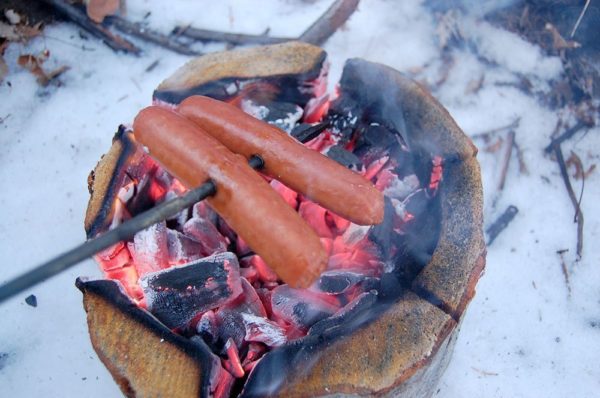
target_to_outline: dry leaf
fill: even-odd
[[[10,25],[0,21],[0,37],[12,42],[25,42],[34,37],[40,34],[41,28],[41,22],[33,26],[23,25]]]
[[[49,52],[47,50],[38,56],[35,56],[31,54],[25,54],[18,57],[18,64],[29,71],[36,76],[38,84],[42,86],[46,86],[53,80],[69,69],[69,66],[62,66],[50,72],[45,72],[42,65],[49,56]]]
[[[560,33],[555,26],[550,23],[545,24],[545,29],[551,33],[553,40],[553,46],[556,50],[569,49],[577,48],[581,47],[581,44],[575,41],[571,40],[566,40]]]
[[[0,82],[2,82],[4,78],[8,73],[8,67],[2,56],[0,56]]]
[[[101,23],[107,15],[113,15],[119,10],[119,6],[120,0],[87,0],[86,2],[87,6],[86,9],[88,17],[97,23]]]

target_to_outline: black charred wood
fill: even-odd
[[[27,304],[32,307],[37,307],[37,297],[34,295],[32,294],[25,298],[26,305]]]
[[[199,313],[218,306],[237,296],[241,291],[239,268],[236,256],[230,252],[211,256],[186,265],[169,268],[165,270],[145,275],[141,279],[141,285],[143,289],[149,311],[170,328],[183,327]]]
[[[392,239],[396,234],[393,230],[393,221],[395,210],[389,198],[385,195],[384,200],[384,217],[383,222],[374,226],[368,235],[369,239],[377,245],[380,251],[382,257],[381,258],[384,262],[390,260],[391,252],[393,245]]]
[[[326,154],[327,156],[343,166],[350,169],[355,170],[361,170],[363,166],[362,162],[356,155],[339,145],[335,145],[328,150]]]
[[[296,125],[292,130],[290,134],[299,141],[305,143],[315,138],[320,134],[328,127],[329,123],[325,122],[314,124],[310,124],[304,123]]]
[[[341,310],[339,314],[322,320],[314,324],[310,329],[308,333],[310,335],[318,335],[324,337],[328,335],[333,336],[340,334],[340,329],[351,320],[354,322],[367,318],[370,311],[375,303],[377,302],[378,296],[377,292],[373,291],[364,294],[349,304]]]

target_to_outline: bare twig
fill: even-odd
[[[510,162],[512,151],[514,144],[515,134],[514,130],[510,130],[507,135],[505,147],[504,157],[503,157],[501,173],[497,188],[499,192],[502,191],[504,187],[506,180],[507,173]]]
[[[579,119],[578,122],[572,127],[568,129],[562,134],[551,141],[549,145],[545,148],[545,152],[548,153],[555,151],[555,147],[560,145],[565,141],[571,138],[578,132],[585,127],[590,126]]]
[[[268,36],[266,32],[260,35],[232,33],[195,28],[188,26],[183,26],[175,28],[174,35],[178,36],[182,35],[190,38],[202,41],[212,41],[223,42],[235,45],[243,45],[254,44],[258,45],[275,44],[294,40],[298,40],[317,45],[324,43],[336,30],[340,28],[354,12],[358,6],[359,0],[338,0],[333,3],[331,7],[306,30],[298,37],[276,37]]]
[[[571,32],[570,36],[571,40],[574,36],[579,26],[581,21],[587,10],[589,5],[590,5],[591,0],[587,0],[575,24]]]
[[[118,16],[110,16],[105,18],[105,24],[108,24],[114,27],[123,33],[136,37],[183,55],[201,55],[201,53],[192,49],[187,46],[176,41],[171,38],[153,30],[149,29],[138,23],[134,23]]]
[[[564,253],[568,252],[568,249],[557,250],[557,254],[559,254],[561,262],[561,267],[568,293],[568,297],[572,296],[571,295],[571,291],[570,278],[567,266],[564,257]]]
[[[130,42],[123,38],[110,32],[108,29],[99,24],[97,24],[90,20],[82,9],[72,5],[63,0],[41,0],[43,1],[52,7],[66,18],[75,23],[96,37],[100,39],[111,48],[116,51],[122,51],[130,53],[139,54],[140,50]]]
[[[515,139],[513,145],[516,151],[519,164],[519,172],[522,174],[528,175],[529,171],[526,163],[524,157],[523,152],[521,148]]]
[[[358,6],[359,0],[337,0],[332,5],[324,14],[299,37],[299,40],[308,43],[316,45],[320,45],[326,41],[333,33],[342,26],[355,11]]]
[[[499,235],[509,224],[514,218],[518,212],[518,208],[512,205],[509,205],[503,214],[498,217],[486,230],[488,236],[488,240],[487,245],[491,245],[493,242]]]
[[[294,40],[294,38],[272,37],[265,34],[258,35],[246,34],[231,33],[194,28],[189,26],[176,27],[173,33],[176,36],[185,36],[194,39],[207,42],[213,41],[222,42],[238,45],[256,44],[258,45],[275,44]]]
[[[553,147],[560,170],[562,178],[575,211],[574,221],[578,224],[577,233],[577,254],[579,260],[581,257],[583,245],[583,227],[584,221],[579,202],[573,190],[561,148],[560,143],[552,145]]]
[[[507,125],[488,130],[478,133],[471,135],[472,140],[473,139],[481,139],[488,140],[495,134],[502,131],[512,129],[517,129],[520,124],[521,117],[517,117],[514,121]]]

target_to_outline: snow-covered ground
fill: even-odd
[[[559,78],[563,70],[559,59],[544,56],[540,50],[513,34],[467,17],[459,23],[471,45],[462,50],[452,50],[455,61],[445,82],[433,92],[470,136],[521,119],[514,136],[521,149],[529,173],[521,172],[515,156],[511,160],[504,191],[497,194],[501,152],[484,152],[486,144],[478,139],[485,191],[487,225],[511,203],[520,211],[506,231],[489,247],[486,272],[464,319],[452,361],[439,386],[439,397],[593,397],[600,390],[600,270],[600,252],[595,245],[600,235],[600,173],[592,173],[586,181],[582,207],[585,217],[583,258],[575,262],[576,229],[572,208],[555,162],[542,153],[561,113],[543,106],[537,98],[512,86],[524,75],[532,82],[535,93],[548,91],[548,79]],[[118,124],[131,121],[138,110],[149,104],[154,87],[189,58],[139,42],[145,51],[141,57],[116,54],[95,39],[81,39],[78,28],[68,24],[53,25],[27,46],[11,45],[5,55],[11,73],[0,85],[0,188],[0,283],[83,241],[83,219],[88,197],[86,178],[108,146]],[[49,396],[119,397],[120,392],[90,346],[80,292],[72,285],[78,275],[101,276],[95,263],[88,261],[0,305],[0,395],[10,397]],[[390,1],[364,0],[349,22],[324,45],[332,61],[331,80],[336,81],[346,58],[360,57],[390,65],[432,85],[444,74],[435,21],[418,0]],[[331,4],[331,0],[208,1],[181,1],[159,2],[127,0],[130,20],[139,20],[150,10],[149,25],[166,33],[176,24],[260,34],[269,26],[271,35],[290,36],[299,34]],[[59,87],[40,88],[30,73],[14,65],[21,53],[38,53],[46,49],[51,52],[45,68],[69,65]],[[600,135],[597,127],[562,145],[566,157],[574,150],[586,166],[600,162]],[[567,290],[557,250],[569,249],[564,258],[570,274],[571,295]],[[38,308],[27,306],[23,299],[32,292],[38,298]],[[159,63],[150,73],[144,70],[157,59]],[[481,79],[481,90],[469,89]],[[212,44],[206,51],[223,48]],[[576,193],[582,182],[575,181]]]

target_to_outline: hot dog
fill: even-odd
[[[152,106],[142,110],[135,119],[133,127],[136,140],[148,148],[150,155],[188,187],[196,187],[210,178],[216,183],[217,191],[215,195],[207,199],[208,203],[287,284],[296,287],[308,287],[326,267],[327,256],[316,234],[300,217],[268,184],[260,175],[250,168],[243,157],[232,152],[189,120],[168,109]]]
[[[383,194],[374,187],[368,180],[321,154],[305,147],[282,131],[245,113],[232,105],[203,96],[193,96],[184,100],[177,108],[179,113],[188,118],[221,142],[233,152],[241,154],[248,158],[257,153],[265,160],[265,173],[279,180],[289,187],[303,194],[315,202],[341,216],[357,224],[364,225],[378,224],[383,221],[384,207]]]

